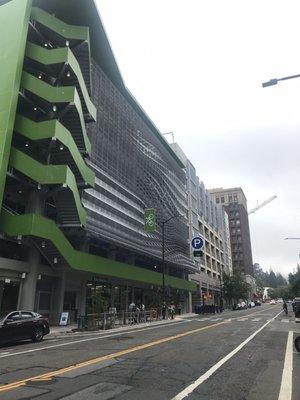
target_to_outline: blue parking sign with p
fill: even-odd
[[[192,247],[196,250],[201,250],[203,248],[204,244],[204,240],[199,235],[198,237],[194,237],[191,242]]]

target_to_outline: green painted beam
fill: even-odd
[[[4,190],[12,137],[16,111],[22,71],[25,49],[29,19],[31,10],[31,0],[13,0],[0,6],[0,209],[2,204]]]
[[[84,80],[80,67],[72,51],[68,47],[55,49],[50,50],[37,45],[31,43],[27,43],[26,52],[26,56],[44,65],[49,65],[65,63],[68,64],[75,74],[77,78],[86,106],[91,117],[96,121],[97,111],[90,98]]]
[[[79,219],[82,225],[86,225],[86,212],[81,202],[81,199],[79,194],[75,177],[69,167],[65,165],[44,165],[40,163],[21,151],[13,147],[12,147],[9,161],[9,165],[34,181],[42,185],[61,185],[67,187],[72,191],[74,199],[74,207],[76,207]]]
[[[40,122],[35,122],[21,115],[17,115],[16,117],[14,130],[29,139],[35,141],[49,139],[56,139],[62,143],[69,151],[85,183],[93,187],[95,183],[95,174],[86,164],[78,149],[70,132],[57,120],[51,120]]]
[[[48,219],[36,214],[28,214],[16,216],[10,214],[3,209],[0,218],[0,228],[9,236],[13,237],[19,235],[36,237],[51,241],[70,266],[72,268],[77,270],[89,272],[112,278],[117,278],[161,286],[162,282],[162,275],[157,272],[101,257],[75,250],[63,233],[52,220]],[[196,283],[168,275],[166,275],[166,284],[174,288],[192,291],[196,291],[197,287]]]
[[[66,39],[72,39],[85,41],[89,42],[89,28],[75,25],[70,25],[60,20],[54,16],[37,7],[32,7],[31,15],[31,19],[36,21],[47,27]],[[72,12],[72,10],[69,11]]]
[[[91,144],[87,135],[86,130],[80,98],[77,91],[75,87],[67,86],[63,86],[55,87],[47,83],[28,73],[23,71],[21,85],[21,87],[31,92],[45,100],[51,103],[69,103],[74,104],[77,110],[80,121],[81,128],[86,152],[89,154],[91,150]]]

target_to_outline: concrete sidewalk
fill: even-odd
[[[50,334],[65,333],[72,333],[76,328],[77,330],[77,323],[76,325],[74,324],[75,325],[59,326],[50,326]]]
[[[84,331],[77,331],[78,326],[75,324],[64,326],[54,326],[50,327],[50,335],[58,336],[63,334],[67,334],[67,335],[83,333],[88,334],[115,332],[127,330],[137,329],[150,326],[160,325],[177,322],[187,319],[196,317],[198,318],[216,315],[221,315],[231,311],[232,310],[226,309],[222,313],[218,314],[219,313],[213,314],[207,314],[185,313],[180,315],[176,315],[173,320],[171,319],[161,320],[163,319],[157,321],[128,325],[119,326],[115,328],[111,329],[104,330]]]
[[[211,315],[215,314],[206,314],[184,313],[186,314],[176,315],[172,321],[172,319],[160,320],[152,322],[141,323],[137,324],[127,325],[120,326],[112,329],[103,330],[85,331],[77,331],[78,326],[76,324],[64,326],[56,326],[50,327],[50,335],[56,335],[66,334],[71,335],[69,334],[88,333],[92,334],[99,333],[117,332],[120,331],[138,329],[140,328],[159,325],[162,325],[174,322],[179,322],[186,319],[204,316]]]
[[[60,326],[50,327],[50,334],[55,336],[63,334],[69,334],[67,335],[75,334],[73,335],[85,333],[86,334],[105,333],[122,331],[138,329],[151,326],[164,325],[166,324],[179,322],[182,320],[197,316],[197,314],[191,313],[187,313],[189,314],[177,315],[173,320],[171,319],[161,320],[136,324],[123,325],[112,329],[103,330],[83,331],[77,331],[77,325]]]

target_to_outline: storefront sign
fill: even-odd
[[[66,326],[68,324],[69,316],[69,312],[62,312],[61,315],[60,319],[59,326]]]

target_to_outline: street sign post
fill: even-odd
[[[155,232],[156,230],[156,216],[155,209],[151,208],[152,209],[145,209],[144,216],[144,228],[145,232]]]

